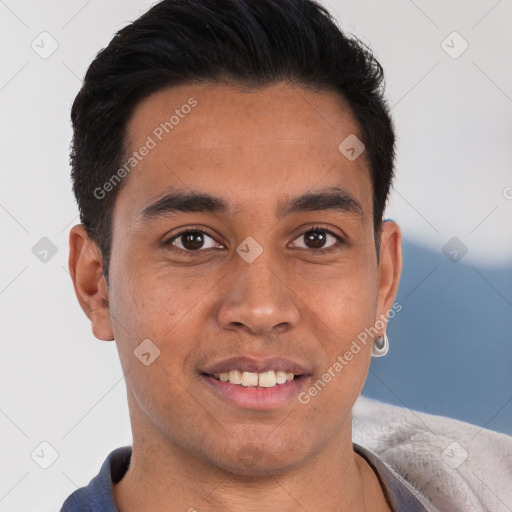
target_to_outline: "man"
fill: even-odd
[[[72,178],[82,222],[71,229],[69,265],[76,294],[97,338],[116,341],[126,380],[134,445],[111,453],[92,484],[69,497],[61,510],[128,511],[348,510],[352,511],[437,510],[417,488],[370,451],[353,442],[351,412],[365,382],[372,354],[381,356],[387,350],[386,321],[392,310],[401,272],[401,234],[396,222],[382,220],[393,175],[394,131],[382,93],[382,69],[362,44],[343,35],[324,8],[308,0],[164,0],[119,33],[92,63],[73,106]]]

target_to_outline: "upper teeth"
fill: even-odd
[[[283,384],[294,379],[295,374],[281,370],[275,371],[269,371],[258,373],[244,372],[237,370],[232,370],[228,372],[216,373],[215,372],[214,377],[224,382],[228,382],[248,387],[272,387],[278,384]]]

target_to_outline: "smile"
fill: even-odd
[[[290,372],[286,372],[282,370],[274,370],[256,373],[238,370],[230,370],[232,371],[212,374],[214,378],[223,382],[228,382],[232,384],[248,387],[270,388],[278,385],[282,385],[294,379],[295,374]]]
[[[298,398],[300,394],[308,385],[312,375],[300,375],[279,371],[270,371],[258,373],[248,372],[242,372],[237,370],[216,374],[200,374],[209,391],[217,400],[240,409],[248,409],[257,411],[274,410],[289,406],[295,402],[299,403]]]

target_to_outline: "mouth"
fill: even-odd
[[[201,378],[216,397],[237,407],[256,410],[276,409],[290,403],[292,399],[297,397],[311,376],[311,372],[304,366],[295,362],[280,358],[274,358],[263,360],[245,357],[236,357],[214,364],[199,373]]]
[[[240,385],[244,387],[270,388],[281,385],[301,377],[303,375],[297,375],[292,372],[287,372],[283,370],[273,370],[262,372],[249,372],[236,369],[228,372],[216,373],[210,376],[222,382],[228,382],[235,385]]]

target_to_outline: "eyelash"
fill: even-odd
[[[214,236],[206,230],[199,228],[189,228],[174,235],[169,239],[163,242],[163,245],[169,248],[174,252],[189,255],[194,257],[202,254],[206,249],[199,249],[194,251],[181,249],[173,246],[172,243],[184,234],[191,233],[201,233],[210,237],[216,241]],[[294,240],[312,231],[320,231],[331,235],[336,239],[337,243],[325,249],[309,249],[311,251],[318,253],[325,254],[337,249],[341,246],[346,244],[345,243],[344,239],[329,229],[319,225],[315,225],[300,233]],[[309,250],[307,248],[298,248],[301,249]]]

